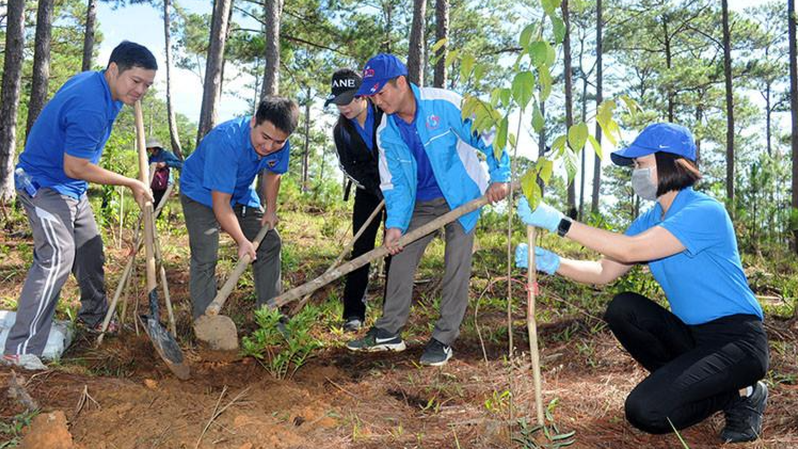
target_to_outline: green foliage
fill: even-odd
[[[24,427],[29,426],[34,417],[40,413],[38,409],[33,411],[24,412],[7,419],[0,420],[0,435],[4,441],[0,442],[0,449],[3,449],[17,447],[22,440]]]
[[[312,333],[312,329],[319,311],[315,306],[305,306],[302,311],[285,323],[285,336],[280,332],[279,328],[282,315],[279,310],[263,307],[255,312],[255,319],[259,328],[249,336],[242,338],[242,351],[244,355],[255,357],[268,372],[277,379],[291,378],[296,372],[311,357],[314,350],[323,345]]]

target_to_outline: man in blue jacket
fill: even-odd
[[[225,230],[238,245],[238,258],[248,254],[253,262],[254,281],[258,307],[267,303],[280,293],[281,268],[280,263],[281,239],[275,227],[277,223],[277,204],[281,175],[288,170],[290,149],[288,138],[296,128],[298,120],[298,106],[292,101],[283,97],[267,96],[260,103],[254,116],[230,120],[217,126],[204,137],[197,148],[185,161],[181,175],[181,201],[188,233],[191,253],[189,287],[195,319],[202,315],[217,293],[215,271],[218,254],[219,230]],[[265,171],[266,176],[263,184],[264,208],[252,184],[256,176]],[[272,227],[258,248],[252,242],[262,226],[268,224]]]
[[[381,189],[385,198],[387,211],[385,245],[393,256],[389,270],[383,315],[363,338],[349,342],[347,346],[352,351],[402,351],[406,347],[399,333],[407,321],[412,300],[413,278],[421,256],[434,235],[429,235],[403,248],[396,243],[402,235],[484,194],[493,203],[507,197],[510,174],[509,156],[503,151],[500,159],[496,159],[491,145],[471,130],[471,120],[462,120],[461,113],[462,98],[454,92],[433,88],[420,88],[407,81],[407,68],[394,55],[380,54],[368,61],[363,71],[363,82],[356,95],[370,96],[385,113],[377,132]],[[457,337],[468,302],[474,230],[480,211],[474,211],[445,226],[445,269],[439,319],[420,361],[424,365],[440,366],[452,357],[451,345]],[[487,170],[478,157],[479,152],[484,154]]]
[[[153,82],[157,69],[157,61],[148,48],[125,40],[113,50],[106,70],[84,72],[70,78],[45,106],[32,127],[15,171],[17,198],[25,210],[33,233],[34,257],[18,301],[16,320],[7,337],[2,362],[30,369],[47,369],[40,359],[46,345],[60,292],[71,271],[75,277],[81,292],[81,308],[77,317],[87,328],[98,329],[108,307],[104,283],[104,258],[103,243],[86,194],[89,182],[107,185],[121,185],[130,188],[139,205],[152,198],[148,186],[138,180],[101,168],[99,162],[117,116],[124,104],[131,105],[141,99]]]
[[[151,185],[152,192],[154,200],[153,205],[157,208],[161,201],[169,185],[174,183],[174,178],[170,168],[181,170],[183,161],[178,158],[171,152],[163,148],[163,145],[156,138],[152,137],[147,139],[146,146],[148,154],[148,162],[150,165],[155,164]]]

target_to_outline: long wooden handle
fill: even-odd
[[[383,245],[327,272],[313,280],[286,292],[275,298],[275,306],[279,307],[287,303],[302,297],[355,270],[375,260],[387,256],[388,250]],[[398,245],[404,246],[452,222],[460,217],[476,210],[488,203],[487,197],[483,195],[431,221],[426,224],[403,235],[398,241]]]
[[[544,425],[544,412],[541,387],[541,373],[535,314],[537,289],[535,251],[536,228],[532,226],[527,226],[528,262],[528,283],[527,322],[530,350],[531,361],[533,373],[534,388],[538,425]]]
[[[147,289],[148,293],[154,290],[157,286],[156,268],[153,244],[154,239],[153,212],[153,205],[151,200],[147,200],[143,207],[144,236],[146,261],[146,273]],[[136,138],[139,160],[139,180],[146,185],[148,185],[149,177],[149,167],[147,158],[143,117],[140,101],[137,101],[134,105],[134,110],[136,130]]]
[[[245,254],[237,263],[233,270],[226,281],[213,300],[208,306],[205,311],[205,315],[213,316],[217,315],[223,306],[227,298],[236,286],[238,280],[252,260],[250,254]],[[272,227],[267,223],[259,231],[253,243],[257,250],[261,242]]]

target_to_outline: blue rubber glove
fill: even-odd
[[[517,210],[517,214],[525,224],[549,230],[551,232],[556,232],[560,222],[564,216],[561,212],[548,205],[541,201],[535,210],[531,211],[526,198],[522,196],[518,203]]]
[[[539,247],[535,247],[535,259],[536,269],[551,275],[555,274],[560,265],[560,258],[557,254]],[[525,242],[517,246],[515,254],[515,262],[517,267],[524,268],[528,268],[528,246]]]

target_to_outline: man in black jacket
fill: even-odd
[[[357,186],[352,217],[353,233],[357,233],[377,207],[381,206],[382,194],[379,187],[380,183],[377,148],[375,142],[375,132],[381,121],[383,113],[364,97],[354,97],[363,80],[358,73],[349,69],[341,69],[332,74],[331,93],[324,106],[334,103],[340,112],[338,121],[333,130],[334,141],[342,170],[351,180]],[[344,293],[344,330],[352,332],[359,330],[365,320],[366,298],[369,276],[369,264],[347,275]],[[355,243],[352,252],[352,259],[374,249],[376,236],[384,216],[384,210],[382,209]]]

